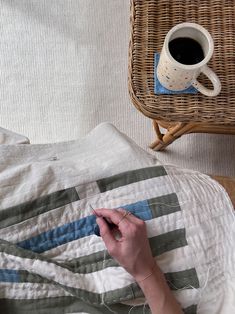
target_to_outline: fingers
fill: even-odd
[[[96,220],[97,223],[100,229],[100,234],[103,239],[108,250],[115,246],[117,241],[115,239],[110,229],[104,219],[100,217],[99,216]]]
[[[127,216],[126,215],[126,219],[133,223],[138,224],[143,222],[144,221],[140,219],[135,216],[136,215],[131,214]],[[122,208],[118,208],[117,211],[123,214],[127,211],[126,210]]]
[[[130,222],[126,219],[122,219],[123,217],[123,212],[120,212],[116,210],[114,210],[102,208],[103,209],[96,209],[95,212],[100,216],[102,216],[111,220],[114,224],[118,226],[119,230],[122,232],[124,231],[125,233],[126,227],[127,229]],[[120,224],[118,223],[121,222]]]

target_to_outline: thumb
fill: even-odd
[[[108,225],[102,217],[97,217],[96,221],[100,229],[100,234],[108,250],[111,246],[112,247],[116,246],[116,242],[117,242],[114,237]]]

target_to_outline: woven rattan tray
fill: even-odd
[[[134,105],[145,115],[153,119],[171,122],[191,122],[222,125],[235,125],[235,0],[131,0],[131,35],[129,51],[129,91]],[[195,95],[154,95],[154,52],[160,52],[163,44],[166,33],[176,24],[182,22],[195,22],[200,24],[206,28],[213,36],[215,48],[213,57],[208,65],[214,70],[221,80],[222,86],[222,92],[216,97],[208,97],[199,93]],[[204,77],[199,80],[209,87],[208,83]]]

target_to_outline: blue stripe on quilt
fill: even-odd
[[[147,200],[143,200],[145,201],[140,201],[133,204],[126,205],[122,206],[120,206],[128,211],[129,211],[137,217],[143,220],[149,220],[153,218],[150,206],[149,205]]]
[[[18,272],[17,270],[7,269],[0,269],[0,282],[18,282],[20,281],[20,277]]]
[[[65,224],[61,226],[48,231],[42,233],[36,236],[18,243],[16,244],[20,247],[37,253],[41,253],[49,250],[66,243],[94,234],[94,229],[96,225],[96,217],[93,215],[88,216],[73,222]],[[143,220],[149,220],[153,218],[152,215],[151,210],[146,200],[123,206],[122,207],[131,212],[137,217]]]

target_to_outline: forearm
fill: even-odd
[[[183,313],[179,305],[171,292],[161,271],[157,265],[153,257],[147,236],[146,226],[144,222],[123,209],[112,210],[106,209],[96,209],[95,213],[97,216],[97,222],[99,226],[101,235],[111,256],[113,256],[119,263],[123,267],[136,279],[145,296],[153,314],[181,314]],[[117,240],[106,222],[101,217],[107,218],[118,227],[118,229],[121,235],[121,238]]]
[[[143,292],[150,307],[152,314],[183,314],[182,310],[169,288],[163,275],[160,269],[156,266],[153,271],[153,274],[144,280],[138,283]]]

